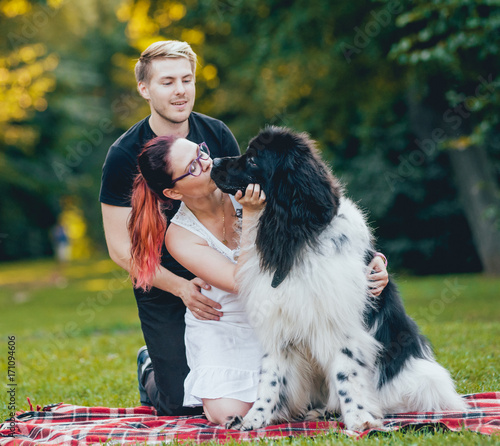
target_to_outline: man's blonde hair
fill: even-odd
[[[137,83],[141,82],[148,83],[151,75],[151,62],[156,59],[165,58],[186,58],[190,62],[193,74],[194,76],[196,73],[197,56],[196,55],[188,43],[174,40],[170,40],[168,41],[159,41],[154,43],[141,53],[141,55],[135,66],[135,74]]]

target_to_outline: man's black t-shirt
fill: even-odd
[[[100,202],[109,205],[124,207],[130,207],[133,183],[138,171],[137,157],[146,143],[156,136],[149,125],[149,116],[133,126],[112,144],[108,152],[103,167],[100,195]],[[212,157],[236,156],[240,154],[239,146],[228,127],[221,121],[193,111],[189,118],[189,132],[187,139],[198,144],[204,141],[208,146]],[[194,278],[192,274],[174,260],[163,246],[161,265],[172,272],[188,279]],[[168,221],[174,215],[181,202],[177,202],[170,211],[166,211]],[[153,288],[150,292],[154,294],[160,291]]]

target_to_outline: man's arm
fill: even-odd
[[[130,240],[126,223],[130,215],[132,209],[128,207],[113,206],[102,203],[101,205],[103,220],[103,224],[108,251],[111,258],[116,264],[127,271],[131,270],[130,269],[129,263],[130,259]]]
[[[171,293],[181,298],[186,306],[193,311],[201,305],[205,308],[204,316],[199,319],[205,319],[218,320],[222,313],[216,310],[221,308],[220,304],[215,302],[201,294],[200,289],[202,287],[209,290],[210,286],[202,280],[198,278],[189,281],[171,272],[165,268],[160,266],[158,271],[154,278],[152,285],[167,292]],[[112,260],[118,265],[127,271],[130,271],[130,252],[131,244],[127,226],[128,219],[131,212],[131,207],[122,207],[109,205],[102,203],[102,210],[104,231],[109,254]]]

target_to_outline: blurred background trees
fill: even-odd
[[[443,0],[392,0],[366,1],[204,0],[168,1],[142,0],[50,0],[44,1],[0,0],[0,101],[0,260],[47,256],[53,252],[53,229],[58,223],[66,228],[77,256],[105,250],[98,197],[101,167],[110,144],[128,127],[148,114],[148,107],[135,90],[133,67],[140,52],[157,39],[187,40],[199,56],[196,110],[224,120],[232,130],[244,151],[248,140],[265,124],[285,125],[311,134],[352,198],[368,211],[381,249],[390,257],[391,267],[419,274],[476,271],[500,274],[500,126],[499,121],[500,81],[499,74],[500,12],[498,0],[473,1]]]

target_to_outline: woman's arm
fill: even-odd
[[[234,279],[234,273],[236,265],[219,252],[209,246],[205,240],[186,229],[172,223],[169,227],[166,233],[165,242],[167,249],[178,262],[195,275],[211,285],[228,292],[236,293],[237,289]]]
[[[246,261],[250,250],[255,243],[256,228],[261,212],[265,205],[266,196],[259,184],[248,184],[244,197],[241,191],[236,192],[235,198],[242,206],[242,212],[243,216],[242,221],[242,229],[240,243],[240,254],[235,272],[236,273]]]
[[[217,288],[234,293],[238,292],[235,280],[236,265],[219,252],[210,247],[205,240],[186,229],[172,223],[166,232],[165,243],[168,250],[179,263],[198,277]],[[265,196],[259,185],[250,184],[247,189],[244,198],[239,191],[235,197],[243,206],[242,237],[241,244],[245,247],[248,243],[248,228],[255,222],[264,206]]]

